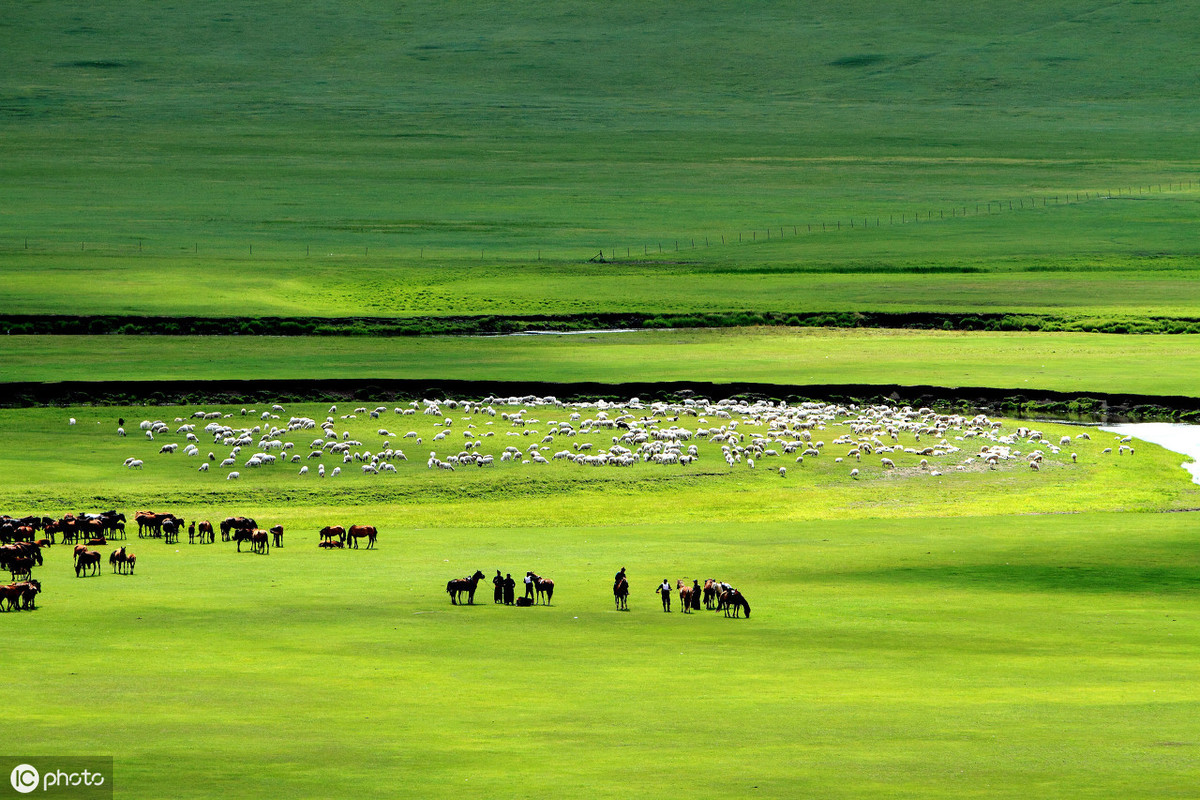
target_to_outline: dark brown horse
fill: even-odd
[[[230,541],[232,532],[236,530],[253,530],[257,528],[257,522],[251,518],[243,517],[229,517],[221,521],[219,525],[222,536],[222,541]]]
[[[110,553],[110,564],[115,572],[132,574],[136,561],[136,555],[127,552],[124,546]]]
[[[215,542],[215,536],[213,526],[209,520],[203,520],[198,523],[199,544]]]
[[[624,610],[628,611],[627,601],[629,594],[629,585],[626,578],[623,576],[614,583],[613,591],[617,610]]]
[[[544,605],[549,605],[553,596],[554,588],[554,583],[552,579],[544,578],[534,573],[532,573],[533,581],[536,592],[536,600],[543,601],[544,596]]]
[[[320,530],[319,534],[322,541],[327,542],[331,541],[335,538],[339,539],[339,543],[344,543],[346,535],[345,530],[342,526],[326,526]]]
[[[237,545],[237,551],[240,552],[240,547],[243,542],[250,544],[253,548],[252,536],[255,530],[251,528],[249,529],[232,529],[231,534],[231,538]]]
[[[357,525],[352,525],[346,532],[347,541],[348,545],[356,549],[358,548],[358,539],[365,537],[368,541],[367,549],[373,548],[376,542],[377,532],[375,526]]]
[[[344,543],[340,540],[326,540],[319,543],[319,548],[330,549],[344,549]]]
[[[725,616],[737,618],[741,610],[744,610],[746,618],[750,618],[750,605],[739,591],[735,589],[731,589],[722,596],[722,601],[725,611]]]
[[[272,545],[278,548],[282,548],[282,540],[284,531],[282,525],[277,525],[270,528],[270,533],[272,537]]]
[[[250,538],[252,552],[263,554],[269,554],[270,544],[268,531],[256,530],[251,531]]]
[[[75,569],[77,577],[80,577],[91,569],[93,574],[99,575],[102,558],[102,554],[98,551],[92,551],[84,549],[85,551],[77,555]]]
[[[468,595],[468,604],[473,604],[473,599],[478,583],[485,578],[484,574],[478,570],[471,576],[466,578],[450,580],[447,584],[446,590],[450,595],[452,604],[458,604],[462,594],[465,593]]]

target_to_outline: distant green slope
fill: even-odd
[[[418,255],[422,248],[454,256],[587,257],[599,248],[638,248],[804,223],[943,211],[990,201],[1127,187],[1195,177],[1197,112],[1193,99],[1200,54],[1193,45],[1200,9],[1189,3],[1077,2],[1000,2],[977,8],[852,3],[670,4],[538,2],[509,6],[481,3],[252,3],[164,6],[117,2],[100,9],[32,2],[9,3],[0,32],[6,63],[0,89],[0,267],[14,249],[136,245],[167,255],[275,249],[288,254],[392,249],[392,255]],[[948,256],[1034,263],[1059,259],[1058,227],[1037,225],[1030,215],[1023,224],[956,228]],[[1121,237],[1108,242],[1109,214],[1090,218],[1070,235],[1088,253],[1114,258],[1161,250],[1159,214],[1122,206]],[[902,255],[940,246],[944,234],[931,228],[843,248],[836,260],[886,260],[893,240]],[[810,250],[782,248],[772,258],[807,262]],[[1165,219],[1196,220],[1193,207],[1171,206]]]

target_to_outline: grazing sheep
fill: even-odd
[[[1070,457],[1071,457],[1072,462],[1076,462],[1077,460],[1077,454],[1073,452]]]
[[[198,469],[199,472],[207,472],[209,468],[209,463],[205,462],[206,463],[202,463]]]
[[[1109,447],[1102,450],[1102,454],[1110,454],[1112,453],[1112,449],[1113,448]]]
[[[300,475],[304,475],[308,474],[309,470],[308,466],[306,465],[300,467],[299,474]]]
[[[857,478],[859,474],[859,469],[855,468],[850,471],[850,476],[853,478]]]
[[[143,469],[143,461],[139,459],[133,459],[129,461],[127,466],[132,469]]]
[[[881,458],[881,462],[882,466],[886,469],[894,469],[896,465],[891,459],[887,458]]]
[[[68,425],[76,425],[76,418],[72,417],[70,419],[69,417]]]
[[[785,467],[780,466],[778,470],[780,476],[782,477],[786,477],[787,473],[787,471],[786,467]]]
[[[337,477],[341,472],[341,467],[334,467],[334,468],[331,473],[331,477]]]
[[[118,436],[123,437],[127,436],[126,432],[123,427],[118,427],[117,432]]]
[[[240,474],[236,471],[233,471],[227,474],[227,480],[236,480],[240,478]]]

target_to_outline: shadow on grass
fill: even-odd
[[[851,573],[839,576],[840,580],[900,585],[935,585],[967,589],[984,588],[999,591],[1029,592],[1191,594],[1200,586],[1200,564],[1143,566],[1115,564],[1089,565],[1022,564],[1016,563],[906,567]]]

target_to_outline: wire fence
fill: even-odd
[[[862,232],[890,227],[935,223],[1082,204],[1096,201],[1196,189],[1200,182],[1187,179],[1095,190],[1066,192],[922,208],[916,207],[883,213],[852,214],[724,232],[638,239],[638,244],[550,244],[535,246],[513,244],[457,245],[453,243],[405,244],[383,241],[343,241],[319,243],[262,239],[240,244],[229,238],[194,239],[190,242],[166,241],[166,237],[132,234],[111,236],[101,241],[71,240],[58,236],[29,235],[0,237],[0,253],[56,254],[79,253],[98,255],[256,259],[348,258],[540,261],[639,262],[690,250],[741,247],[809,236]]]

